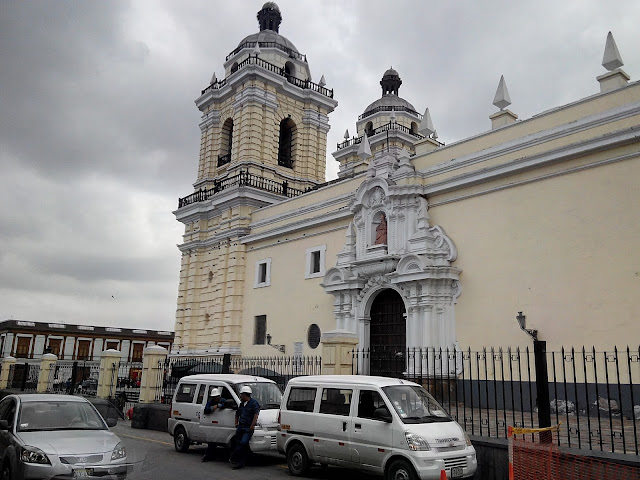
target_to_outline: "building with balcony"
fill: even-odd
[[[170,350],[174,340],[174,332],[164,331],[81,325],[13,320],[0,321],[0,353],[2,357],[12,356],[18,359],[40,359],[44,353],[52,353],[58,356],[58,360],[89,361],[100,360],[101,352],[108,349],[121,350],[123,361],[140,362],[145,348],[152,345],[159,345]]]

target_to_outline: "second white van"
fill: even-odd
[[[290,473],[294,475],[304,475],[312,463],[329,464],[361,469],[385,475],[385,480],[398,480],[439,479],[442,470],[446,470],[447,478],[462,478],[472,476],[477,468],[475,449],[464,431],[421,385],[401,379],[355,375],[327,376],[298,377],[290,380],[285,390],[280,411],[280,431],[277,437],[277,450],[286,455]]]

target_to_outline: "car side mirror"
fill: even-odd
[[[118,419],[116,418],[110,417],[106,419],[106,423],[108,427],[114,427],[117,425]]]
[[[237,403],[232,399],[227,399],[224,403],[225,408],[236,409],[238,408]]]
[[[392,422],[392,418],[391,414],[387,408],[385,407],[379,407],[381,408],[377,408],[374,412],[374,418],[383,421],[387,423],[391,423]]]
[[[7,420],[0,420],[0,430],[8,431],[9,429],[9,424]]]

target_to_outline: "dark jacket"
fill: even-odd
[[[236,417],[239,427],[249,428],[253,421],[254,416],[259,413],[260,409],[260,405],[254,398],[250,398],[244,406],[241,403],[236,412]]]
[[[210,398],[206,405],[205,406],[204,410],[204,414],[208,415],[214,411],[213,406],[216,405],[211,398]],[[221,397],[218,402],[217,405],[217,409],[221,409],[225,408],[225,404],[226,400],[225,399]]]

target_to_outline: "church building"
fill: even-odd
[[[380,99],[363,99],[354,137],[347,134],[332,155],[339,164],[338,179],[326,182],[325,171],[329,114],[337,107],[339,94],[327,86],[324,77],[313,81],[307,57],[279,32],[282,16],[277,4],[267,1],[258,13],[259,31],[244,38],[224,61],[225,79],[212,78],[195,102],[202,114],[200,155],[194,190],[179,200],[175,216],[184,226],[173,355],[320,355],[323,335],[335,331],[352,333],[359,348],[401,350],[408,347],[473,348],[527,345],[530,340],[515,321],[519,311],[548,347],[594,345],[605,349],[639,339],[640,249],[639,195],[640,163],[640,84],[630,81],[612,35],[607,36],[602,75],[594,79],[594,94],[522,120],[508,108],[511,102],[504,77],[499,81],[486,131],[446,145],[439,141],[429,110],[401,98],[402,77],[393,67],[382,73]]]

